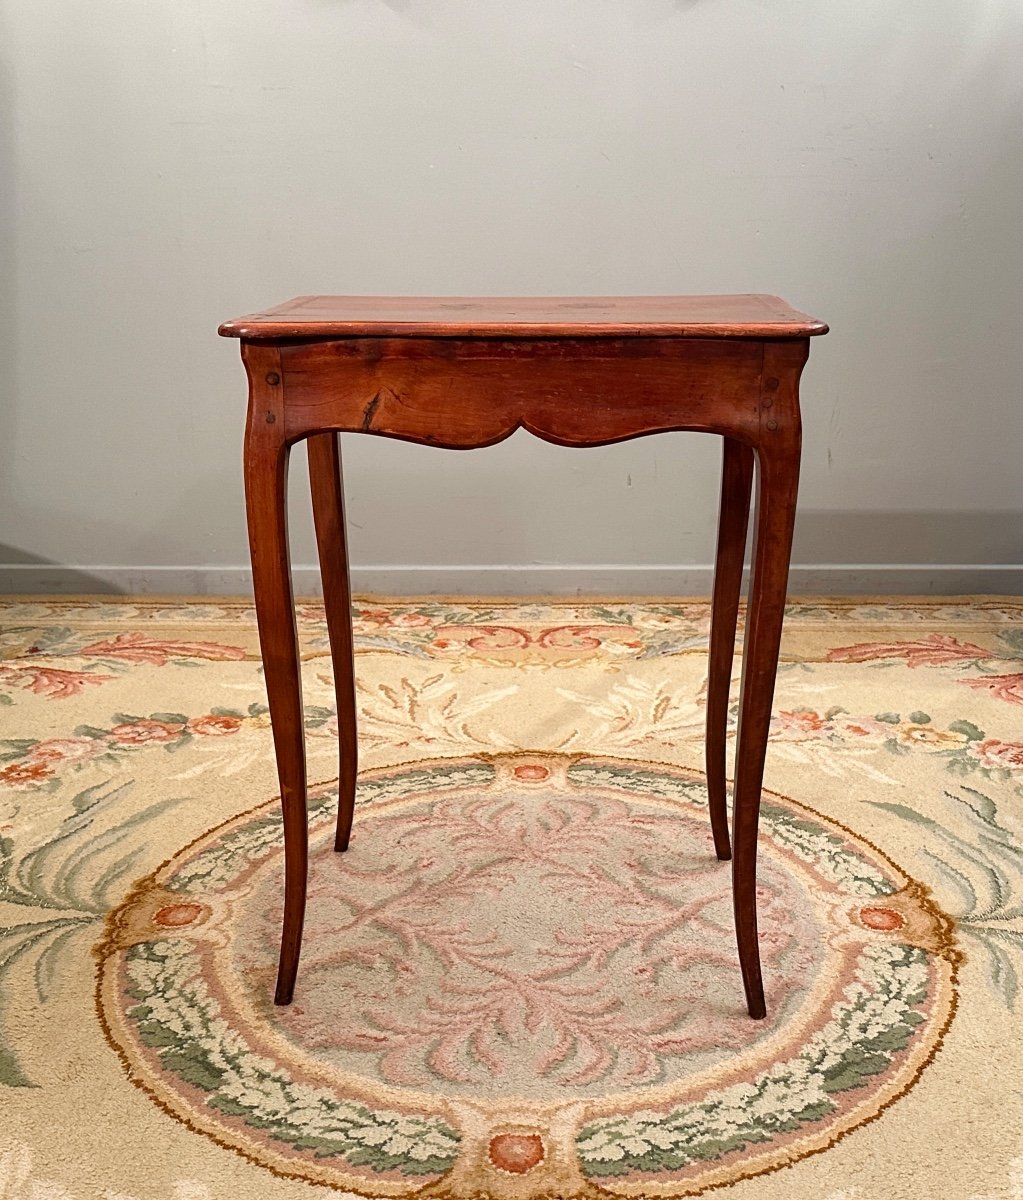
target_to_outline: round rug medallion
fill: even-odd
[[[792,800],[764,793],[758,894],[768,1019],[754,1023],[745,1013],[732,922],[729,866],[713,856],[703,776],[660,764],[540,753],[425,762],[363,774],[353,844],[344,856],[332,853],[335,791],[321,788],[310,799],[310,893],[296,999],[288,1009],[271,1005],[281,917],[282,839],[278,805],[272,801],[215,829],[142,881],[110,917],[99,955],[98,998],[103,1025],[132,1077],[172,1115],[277,1173],[373,1196],[684,1196],[783,1166],[825,1148],[905,1093],[935,1053],[954,1010],[957,953],[950,919],[880,851]]]

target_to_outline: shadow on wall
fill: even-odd
[[[111,581],[91,572],[89,568],[63,565],[0,542],[0,595],[25,594],[67,595],[86,594],[124,594],[125,589]]]

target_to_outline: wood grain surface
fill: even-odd
[[[561,297],[452,297],[302,296],[263,311],[222,323],[220,335],[255,340],[309,337],[394,336],[454,337],[528,337],[659,336],[716,338],[803,338],[827,333],[826,324],[796,310],[776,296],[751,294],[710,296]]]

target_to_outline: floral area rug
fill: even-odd
[[[271,739],[252,611],[243,603],[18,600],[0,605],[0,1190],[2,1200],[279,1200],[318,1195],[517,1200],[715,1195],[772,1200],[1019,1200],[1023,1192],[1023,602],[987,600],[794,602],[788,614],[765,787],[758,891],[769,1018],[746,1017],[732,931],[728,867],[713,856],[702,767],[709,606],[698,602],[358,601],[355,607],[361,769],[351,850],[332,853],[337,737],[325,624],[318,604],[300,606],[310,770],[311,887],[303,956],[294,1005],[271,1005],[281,911],[282,847]]]

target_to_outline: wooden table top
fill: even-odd
[[[570,338],[608,336],[647,336],[705,338],[796,339],[828,333],[828,325],[794,309],[776,296],[752,294],[707,296],[561,297],[446,297],[302,296],[265,311],[225,322],[218,330],[222,336],[259,340],[316,337],[431,337]]]

